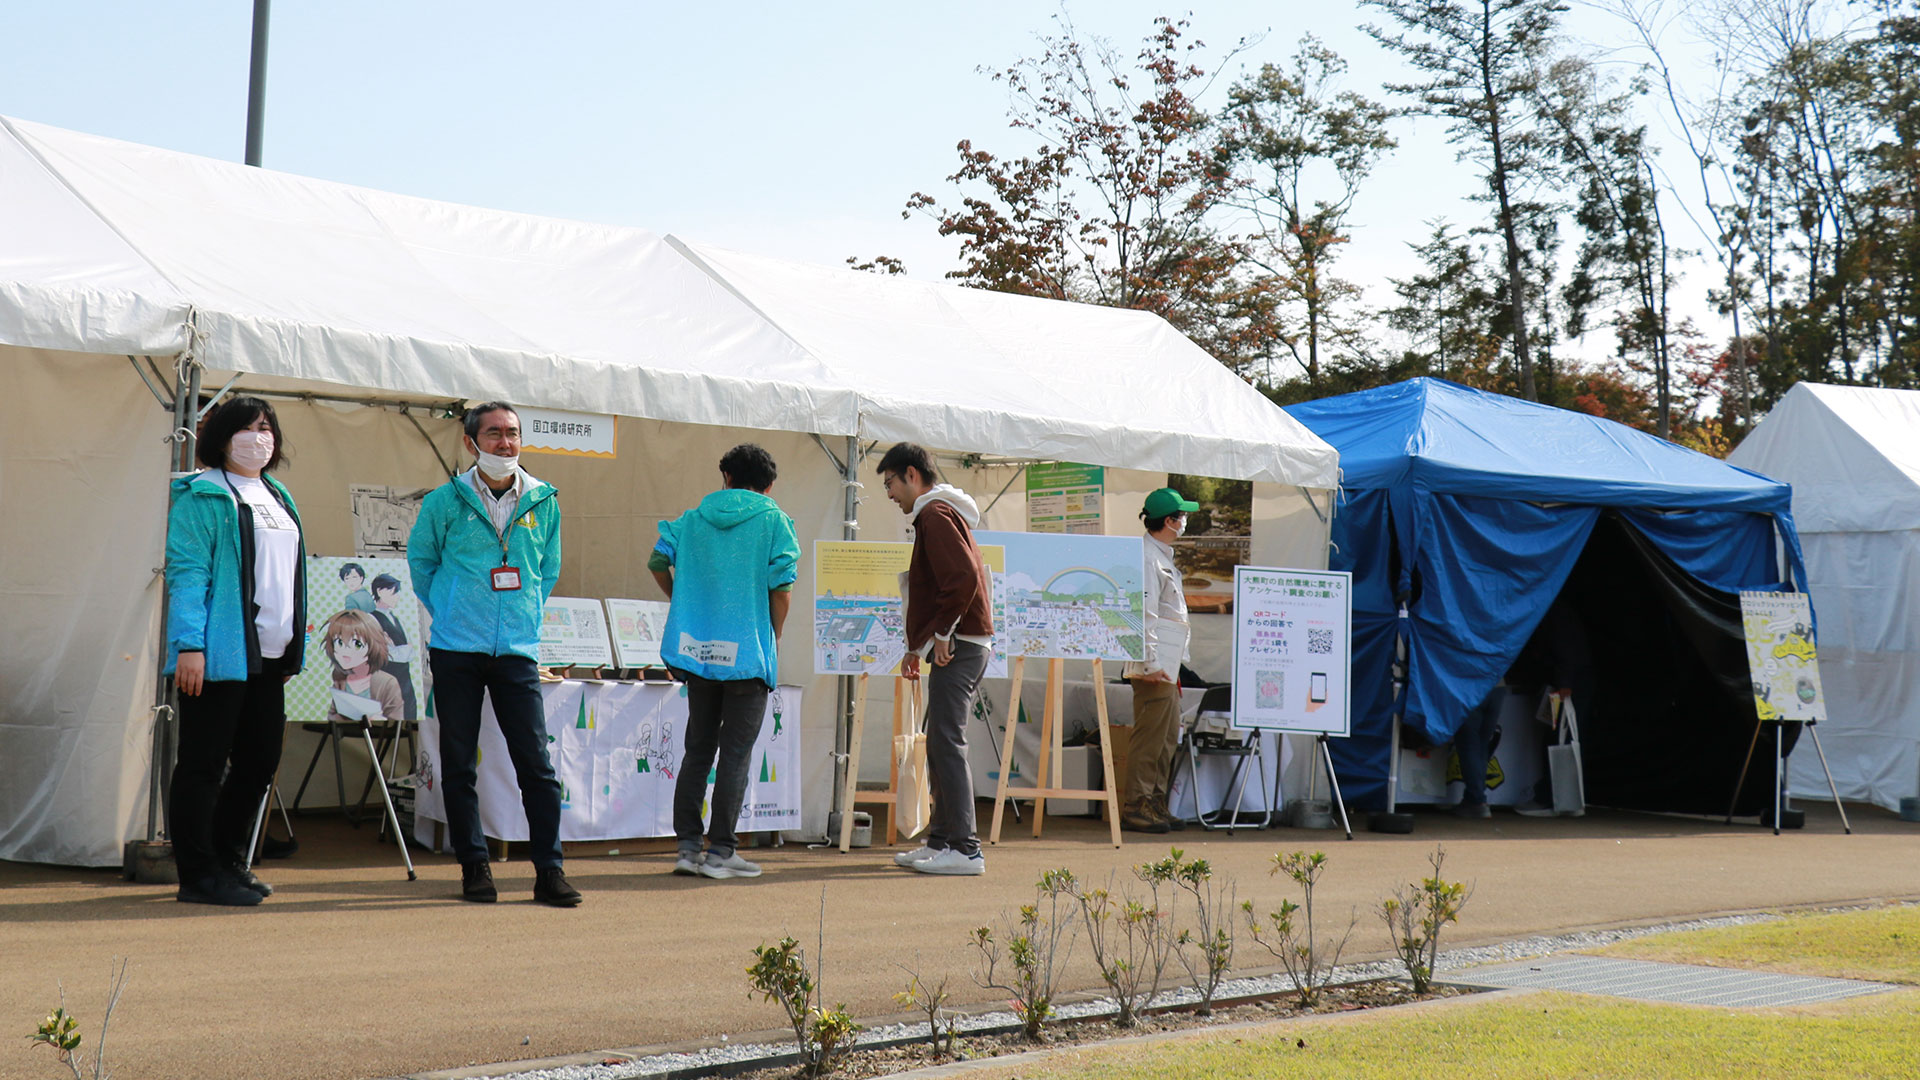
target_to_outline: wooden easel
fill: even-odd
[[[1010,671],[1010,696],[989,843],[999,842],[1007,799],[1032,799],[1034,806],[1032,833],[1036,839],[1042,835],[1046,798],[1068,798],[1104,802],[1114,847],[1121,847],[1120,809],[1111,753],[1111,736],[1102,661],[1097,658],[1091,660],[1095,704],[1105,789],[1100,791],[1063,788],[1064,688],[1065,659],[1049,658],[1036,781],[1035,787],[1012,788],[1009,784],[1024,675],[1024,657],[1015,656]]]
[[[857,677],[853,708],[842,816],[838,848],[844,854],[850,850],[853,825],[853,811],[856,804],[877,804],[886,806],[886,844],[893,847],[898,841],[897,825],[898,761],[890,750],[894,743],[889,741],[889,784],[885,791],[858,791],[857,786],[870,674],[862,671]],[[896,675],[893,698],[893,734],[896,739],[905,733],[905,720],[911,683],[904,676]]]

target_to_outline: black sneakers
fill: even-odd
[[[462,899],[470,902],[491,903],[497,901],[498,893],[492,877],[489,862],[462,864]]]
[[[263,895],[245,885],[223,869],[212,874],[183,879],[176,898],[181,902],[226,906],[257,906],[263,901]]]
[[[227,866],[227,872],[236,882],[259,895],[263,899],[272,895],[274,891],[272,886],[258,878],[251,870],[238,861]]]
[[[537,869],[533,893],[535,901],[558,907],[575,907],[582,903],[582,894],[569,884],[561,867]]]

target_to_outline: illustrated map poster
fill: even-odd
[[[1807,593],[1741,592],[1740,601],[1755,705],[1759,720],[1818,721],[1825,718],[1811,608]]]
[[[609,617],[618,666],[625,668],[662,667],[661,642],[670,605],[666,602],[608,598],[605,602]]]
[[[1005,547],[1006,578],[1004,626],[1010,655],[1071,659],[1139,660],[1143,658],[1144,538],[976,531],[975,542]]]
[[[1103,510],[1104,468],[1100,466],[1065,463],[1042,463],[1029,466],[1026,471],[1027,530],[1035,533],[1100,534],[1104,532]]]
[[[307,560],[304,670],[285,685],[285,714],[288,722],[301,723],[365,718],[377,722],[418,719],[430,685],[425,643],[428,620],[414,593],[407,561],[403,558],[313,557]]]
[[[905,652],[904,607],[900,583],[910,564],[912,544],[899,542],[816,541],[814,551],[814,671],[820,675],[889,674],[896,672]],[[989,659],[986,677],[1004,677],[1008,668],[1003,608],[1005,553],[998,545],[978,544],[995,588],[992,610],[996,630],[993,655]]]
[[[566,680],[541,684],[550,759],[562,788],[561,841],[600,840],[673,835],[673,795],[684,754],[688,707],[684,684]],[[802,692],[797,686],[781,685],[769,693],[767,710],[753,747],[747,791],[737,828],[742,831],[782,831],[799,829],[801,809],[800,724]],[[528,840],[528,826],[509,753],[487,700],[483,705],[476,784],[482,828],[487,836],[508,841]],[[416,835],[431,843],[433,821],[445,822],[436,720],[423,718],[417,764]]]
[[[544,667],[574,666],[593,667],[614,667],[613,651],[605,611],[597,599],[555,597],[548,598],[543,608],[538,663]]]
[[[1232,684],[1232,725],[1237,728],[1319,733],[1342,736],[1350,735],[1351,575],[1347,573],[1240,566],[1235,570],[1234,641]]]

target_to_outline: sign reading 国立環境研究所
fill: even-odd
[[[517,410],[521,425],[521,450],[530,452],[606,458],[617,457],[617,424],[614,416],[523,407]]]

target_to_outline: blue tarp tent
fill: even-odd
[[[1343,475],[1330,566],[1354,573],[1353,736],[1333,745],[1346,797],[1359,808],[1387,808],[1396,635],[1404,635],[1407,660],[1401,716],[1409,740],[1448,743],[1464,717],[1528,651],[1555,649],[1542,620],[1554,609],[1555,634],[1585,655],[1540,680],[1573,685],[1580,708],[1588,802],[1645,809],[1708,812],[1727,808],[1755,730],[1738,614],[1738,591],[1783,589],[1806,578],[1790,512],[1790,487],[1604,419],[1425,378],[1289,407],[1287,411],[1339,451]],[[1743,784],[1743,808],[1754,813],[1769,799],[1771,767],[1761,752]]]

